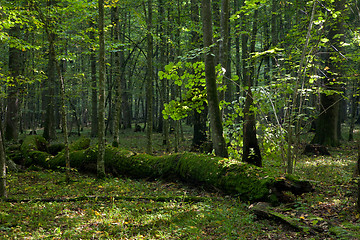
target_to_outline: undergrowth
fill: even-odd
[[[62,172],[45,170],[35,171],[27,170],[22,172],[9,174],[7,180],[9,199],[25,201],[21,202],[0,202],[0,239],[7,239],[360,239],[360,216],[355,210],[356,180],[352,175],[357,157],[356,143],[346,143],[339,148],[330,148],[331,156],[300,156],[296,163],[295,176],[309,180],[314,186],[316,191],[298,197],[292,196],[294,202],[290,205],[279,206],[283,213],[297,220],[311,224],[327,224],[322,230],[314,233],[298,232],[288,226],[269,220],[257,219],[249,209],[251,203],[241,202],[237,198],[226,196],[218,192],[209,192],[196,185],[190,186],[177,182],[166,182],[157,179],[152,181],[110,177],[99,182],[95,177],[75,172],[71,173],[72,182],[67,184],[63,181],[66,175]],[[123,132],[121,146],[137,152],[143,152],[144,133]],[[280,158],[264,159],[264,166],[281,175],[285,173]],[[161,134],[155,136],[155,154],[162,154],[164,148],[161,144]],[[186,140],[179,150],[187,150],[191,142],[191,136],[185,135]],[[89,196],[87,200],[81,199],[66,203],[65,199]],[[188,197],[200,197],[201,201],[184,201]],[[65,200],[60,202],[54,200]]]

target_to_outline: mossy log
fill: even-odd
[[[321,238],[322,239],[334,238],[339,239],[358,239],[354,236],[352,236],[351,232],[348,232],[344,227],[338,226],[330,220],[305,212],[303,213],[293,209],[292,210],[287,207],[284,209],[279,208],[270,206],[268,203],[262,202],[257,202],[259,203],[252,204],[249,208],[254,215],[258,218],[271,220],[277,223],[283,224],[305,234],[318,234],[323,234]]]
[[[105,162],[106,172],[118,176],[125,176],[133,178],[140,178],[155,179],[159,178],[168,179],[179,179],[189,183],[201,185],[220,190],[227,194],[235,195],[244,201],[257,201],[261,200],[266,201],[277,202],[283,189],[277,189],[277,179],[262,168],[234,160],[226,159],[209,155],[190,153],[183,153],[158,156],[153,156],[146,154],[138,154],[134,152],[113,147],[107,145],[105,153]],[[75,144],[70,149],[70,163],[72,168],[87,172],[96,173],[97,147],[90,147],[86,144],[82,145]],[[30,156],[34,163],[43,167],[54,169],[65,167],[65,159],[63,151],[59,153],[55,156],[41,155],[37,149],[33,149],[26,155]],[[297,194],[301,194],[301,190],[297,189]],[[309,190],[305,188],[305,193]],[[293,190],[290,188],[285,191]]]
[[[32,165],[37,165],[43,167],[47,167],[46,161],[52,156],[48,152],[48,144],[46,140],[42,136],[34,135],[30,135],[26,137],[21,145],[20,150],[24,157],[24,160],[22,164],[27,167],[28,167]]]
[[[259,218],[267,219],[272,220],[278,223],[284,224],[298,231],[309,233],[312,229],[298,219],[275,211],[268,203],[260,202],[250,206],[250,210]]]

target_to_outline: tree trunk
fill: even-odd
[[[358,186],[357,197],[357,201],[356,208],[359,213],[360,213],[360,178],[359,180],[360,172],[360,146],[358,146],[358,156],[355,172],[354,176],[358,178]]]
[[[252,165],[231,160],[204,154],[184,153],[159,156],[154,156],[146,154],[136,153],[130,151],[108,146],[106,149],[106,160],[105,158],[107,172],[112,172],[114,176],[123,176],[135,178],[150,179],[169,179],[173,181],[177,179],[193,184],[205,186],[222,191],[226,194],[236,195],[243,201],[270,201],[273,203],[277,203],[285,198],[284,194],[290,192],[297,196],[307,192],[313,191],[313,187],[309,182],[300,180],[293,177],[290,179],[279,178],[278,173],[269,172]],[[46,141],[39,136],[28,136],[24,141],[21,147],[22,153],[27,156],[32,163],[51,169],[57,169],[64,165],[64,157],[62,151],[53,158],[50,154],[41,151],[41,147],[46,145]],[[99,149],[95,147],[90,147],[90,139],[83,138],[70,146],[71,152],[70,154],[73,167],[81,171],[91,173],[96,172],[97,150]]]
[[[320,114],[316,126],[316,133],[311,143],[332,146],[337,146],[341,143],[339,141],[340,137],[339,134],[341,133],[340,128],[339,110],[340,108],[341,96],[337,93],[328,94],[324,92],[320,94]],[[341,42],[343,41],[343,37],[337,37],[343,35],[343,15],[338,15],[330,24],[327,38],[329,39],[328,54],[326,54],[325,65],[326,63],[325,69],[329,69],[325,71],[324,88],[323,90],[337,91],[341,90],[341,62],[342,55],[341,50]],[[345,4],[344,0],[336,0],[334,3],[335,11],[343,12]]]
[[[166,43],[165,30],[162,23],[159,24],[160,40],[160,48],[159,59],[160,69],[163,69],[166,63],[166,57],[165,59],[166,49]],[[165,145],[166,151],[167,152],[171,151],[170,150],[169,127],[169,118],[165,119],[164,120],[163,116],[160,112],[163,123],[162,127],[163,139],[163,145]],[[160,95],[161,101],[161,105],[164,106],[164,104],[169,102],[169,92],[168,88],[169,84],[167,79],[163,79],[160,83],[161,87],[161,91]],[[159,0],[159,13],[160,19],[164,19],[165,18],[164,9],[164,4],[162,0]]]
[[[56,139],[56,134],[55,111],[55,91],[54,86],[55,88],[56,70],[56,62],[55,43],[56,33],[49,33],[48,39],[49,41],[49,56],[47,70],[47,79],[45,83],[46,86],[44,90],[44,94],[46,107],[43,137],[47,140],[52,140]]]
[[[152,0],[148,0],[147,23],[147,32],[148,30],[147,37],[147,72],[146,91],[147,113],[146,129],[147,143],[146,147],[146,151],[148,154],[152,154],[152,143],[153,121],[153,67],[153,62],[152,64],[153,58],[153,41],[151,32],[152,30]]]
[[[24,56],[21,50],[14,47],[10,47],[9,50],[9,69],[11,77],[11,83],[7,89],[7,108],[5,120],[5,130],[4,132],[5,140],[18,140],[20,120],[19,115],[20,100],[19,95],[20,87],[18,83],[19,79],[23,76],[24,68],[25,61],[24,60]],[[20,35],[20,26],[16,26],[10,29],[10,35],[18,38]]]
[[[99,14],[99,98],[98,121],[98,147],[97,170],[97,177],[101,179],[105,177],[105,162],[104,158],[105,152],[105,73],[106,69],[105,62],[105,44],[104,21],[104,0],[98,0]]]
[[[0,122],[0,198],[7,198],[6,183],[6,157],[4,145],[3,139],[4,140],[2,132],[3,132],[3,129],[1,121]]]
[[[256,124],[255,113],[253,109],[253,97],[252,92],[253,80],[255,68],[255,62],[249,60],[251,65],[248,73],[244,76],[246,81],[246,87],[247,85],[245,104],[243,112],[244,113],[243,136],[243,152],[242,161],[261,167],[262,165],[262,159],[257,139],[256,130]],[[253,53],[255,52],[255,48],[257,29],[257,22],[258,10],[255,10],[254,15],[254,19],[251,40],[250,52]]]
[[[90,60],[91,76],[91,103],[92,107],[91,124],[91,137],[96,137],[98,134],[98,100],[97,89],[96,68],[96,55],[94,50],[91,50]],[[89,36],[92,41],[95,41],[94,30],[90,32]],[[94,28],[96,27],[95,26],[91,21],[90,25]],[[92,43],[95,44],[95,42]]]
[[[215,65],[215,61],[212,47],[213,41],[212,17],[210,0],[202,0],[202,9],[203,29],[204,47],[206,48],[205,59],[205,74],[207,91],[207,95],[209,110],[210,118],[211,134],[216,156],[228,157],[227,147],[225,141],[223,134],[222,119],[220,110],[219,105],[217,87],[216,80]]]
[[[203,104],[204,110],[199,113],[196,109],[193,112],[193,132],[192,149],[199,149],[202,144],[207,141],[207,133],[206,135],[207,127],[207,115],[208,113],[207,104]],[[191,3],[191,18],[194,23],[199,23],[200,19],[199,12],[199,8],[198,1],[192,0]],[[193,31],[191,34],[191,42],[193,48],[201,48],[200,37],[197,31]],[[199,86],[195,85],[194,87],[200,90],[194,90],[200,92],[204,90],[203,86]],[[194,63],[200,61],[200,57],[196,57],[190,61]]]
[[[229,0],[222,0],[221,3],[221,17],[220,21],[221,37],[219,49],[219,60],[221,65],[225,70],[225,77],[223,78],[223,82],[222,84],[227,86],[226,92],[224,92],[221,96],[221,100],[224,100],[231,101],[232,96],[232,85],[230,81],[231,77],[231,70],[229,58],[230,54],[229,41],[229,18],[230,14],[229,5]]]
[[[354,139],[354,132],[356,117],[356,112],[358,108],[358,103],[360,98],[359,96],[357,84],[358,83],[357,80],[355,84],[355,81],[353,84],[351,98],[351,112],[350,123],[349,132],[348,141],[353,141]]]
[[[115,64],[114,68],[115,68],[114,72],[115,78],[114,82],[115,88],[115,104],[114,119],[114,123],[113,128],[114,126],[113,135],[113,146],[117,147],[118,145],[119,147],[119,131],[121,120],[121,103],[122,105],[121,96],[122,93],[121,88],[121,77],[122,79],[121,69],[123,57],[121,56],[123,53],[118,51],[122,50],[123,49],[118,49],[115,53]],[[114,41],[116,42],[120,42],[120,30],[119,14],[118,7],[114,7],[113,9],[112,7],[112,12],[114,31]]]

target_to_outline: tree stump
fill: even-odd
[[[330,156],[330,154],[326,147],[322,145],[316,144],[309,144],[307,145],[306,145],[304,150],[303,153],[304,155],[311,156]]]

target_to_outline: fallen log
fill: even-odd
[[[305,234],[315,234],[318,236],[319,232],[322,236],[321,239],[333,239],[334,237],[337,239],[355,239],[357,238],[344,228],[340,226],[338,226],[330,220],[319,217],[310,213],[304,213],[298,212],[293,208],[289,213],[287,208],[286,212],[280,208],[276,207],[272,207],[269,203],[263,202],[259,202],[249,206],[250,211],[259,219],[266,219],[288,226],[296,231],[301,232]]]
[[[220,158],[210,155],[191,153],[182,153],[159,156],[154,156],[146,154],[138,154],[131,151],[109,146],[107,146],[105,153],[105,164],[106,172],[118,176],[124,176],[134,178],[161,179],[179,179],[188,183],[199,185],[214,189],[220,190],[226,194],[237,196],[243,201],[266,201],[274,203],[281,201],[283,192],[289,191],[299,195],[312,190],[311,184],[306,184],[305,188],[298,187],[300,181],[292,179],[278,178],[264,169],[236,160]],[[74,143],[73,145],[82,147],[70,147],[70,159],[71,167],[84,172],[96,173],[97,151],[97,147],[88,147],[90,144],[82,144]],[[30,156],[34,164],[44,167],[44,168],[57,169],[65,167],[65,159],[63,151],[54,156],[48,156],[48,153],[41,154],[36,148],[32,148],[25,155]],[[286,188],[280,182],[286,181]],[[88,142],[84,139],[78,141]]]
[[[208,197],[184,196],[174,196],[162,197],[164,196],[156,197],[147,196],[149,197],[140,196],[142,197],[122,196],[96,196],[90,195],[92,196],[83,196],[68,198],[67,197],[61,198],[46,198],[24,199],[17,199],[7,198],[2,201],[13,203],[44,202],[42,203],[51,202],[69,202],[92,201],[127,201],[160,202],[173,202],[171,201],[192,203],[210,201],[208,200],[215,201],[222,201],[221,198]]]
[[[293,218],[280,213],[273,210],[269,204],[264,202],[260,202],[255,204],[254,204],[249,207],[251,211],[252,212],[259,218],[265,219],[272,220],[278,223],[284,224],[292,228],[297,231],[304,232],[306,233],[313,232],[311,228],[307,226],[298,219]]]

